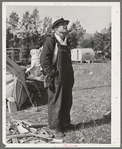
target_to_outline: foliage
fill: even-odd
[[[108,29],[103,29],[101,33],[97,33],[96,31],[96,35],[95,33],[93,41],[94,43],[94,47],[93,48],[97,55],[99,55],[98,53],[100,52],[101,53],[100,56],[104,59],[107,59],[105,58],[110,59],[111,59],[111,24],[110,24]]]
[[[52,28],[52,18],[47,16],[45,16],[43,20],[40,20],[39,12],[36,7],[31,15],[27,10],[23,15],[23,17],[21,21],[19,23],[19,19],[17,14],[15,13],[17,12],[12,12],[12,14],[8,17],[6,22],[9,27],[7,27],[7,38],[6,43],[7,41],[7,47],[15,47],[17,46],[24,49],[25,51],[25,48],[27,52],[29,55],[30,50],[34,48],[36,48],[36,49],[42,46],[47,37],[51,35],[53,31]],[[75,21],[77,22],[73,23],[68,34],[68,38],[72,49],[78,46],[79,46],[80,42],[85,31],[82,27],[80,23],[80,21]],[[17,24],[15,25],[17,26],[13,26],[12,22],[14,22],[14,25]],[[12,21],[13,20],[15,21]]]
[[[14,47],[18,47],[18,44],[19,42],[16,35],[16,31],[18,30],[19,18],[17,13],[16,12],[12,12],[9,17],[9,20],[7,17],[6,22],[7,26],[6,24],[7,28],[6,26],[6,35],[7,33],[6,38],[6,46],[7,48]]]
[[[81,48],[93,48],[94,46],[93,38],[92,37],[89,39],[82,39],[81,43],[79,44],[81,44]]]
[[[9,17],[9,22],[8,22],[10,25],[12,30],[15,31],[17,28],[19,20],[18,14],[16,12],[12,12],[12,13]]]
[[[100,32],[96,32],[94,35],[94,37],[92,37],[89,39],[82,39],[82,41],[80,43],[80,47],[83,48],[91,48],[95,51],[96,57],[96,58],[100,59],[98,58],[102,59],[100,58],[105,59],[111,59],[111,24],[110,24],[108,29],[103,29],[100,34]]]
[[[12,29],[8,28],[6,30],[6,46],[7,48],[12,47],[13,43],[12,44],[13,39],[12,41],[13,37],[13,33],[12,35],[11,30]]]
[[[44,20],[43,21],[43,34],[45,34],[50,35],[52,32],[51,25],[52,27],[52,18],[45,16]]]
[[[52,26],[52,18],[47,16],[45,16],[43,20],[41,20],[39,14],[39,12],[36,7],[31,15],[28,10],[23,14],[23,18],[20,20],[18,15],[16,12],[12,12],[9,17],[9,18],[6,19],[7,28],[6,26],[6,42],[7,48],[15,47],[16,48],[20,48],[25,51],[26,51],[26,57],[28,57],[31,49],[37,49],[41,47],[48,36],[49,36],[53,33]],[[73,22],[68,32],[68,41],[70,45],[71,49],[76,48],[93,48],[96,53],[96,56],[99,57],[98,55],[98,51],[102,51],[102,57],[104,56],[109,58],[110,60],[111,50],[111,23],[108,29],[104,29],[101,33],[96,32],[93,38],[92,37],[89,39],[84,39],[84,35],[86,31],[81,25],[79,20],[75,21],[77,22]]]
[[[76,22],[72,24],[69,30],[69,36],[71,47],[71,49],[78,47],[80,47],[80,44],[82,40],[84,33],[86,32],[83,28],[80,23],[81,22],[77,20]]]

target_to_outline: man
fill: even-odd
[[[63,20],[65,19],[61,17],[57,17],[53,22],[52,27],[54,30],[54,34],[46,40],[43,46],[43,49],[41,57],[41,64],[48,78],[47,80],[49,84],[48,85],[48,118],[49,128],[50,132],[52,132],[56,138],[61,138],[65,135],[61,131],[67,128],[71,128],[74,127],[70,122],[70,111],[72,104],[72,89],[74,82],[74,76],[71,59],[71,55],[69,47],[67,43],[67,36],[66,38],[67,32],[67,26],[69,22],[68,20]],[[55,51],[56,47],[57,49],[56,53]],[[53,61],[55,57],[55,62],[53,62]]]

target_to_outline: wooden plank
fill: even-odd
[[[13,138],[12,141],[12,143],[18,143],[18,139],[17,138]]]
[[[31,124],[30,127],[38,128],[47,126],[49,124],[41,124],[33,123],[35,124]]]
[[[30,126],[32,125],[32,123],[27,121],[28,120],[17,120],[12,118],[12,121],[19,122],[21,122],[22,124],[22,122]]]
[[[21,123],[19,123],[18,127],[17,125],[17,129],[18,129],[20,133],[28,133],[29,131],[21,125]]]
[[[46,135],[42,134],[38,134],[30,133],[37,137],[44,138],[42,139],[52,140],[52,138]]]
[[[6,142],[11,142],[13,140],[9,138],[10,139],[6,139]]]
[[[33,139],[33,135],[32,137],[28,137],[28,138],[24,140],[20,140],[20,143],[25,143]]]
[[[12,135],[6,136],[7,139],[19,138],[31,136],[39,137],[43,139],[51,140],[53,139],[43,134],[38,134],[30,133],[26,133],[28,134],[24,134]]]
[[[29,143],[38,143],[40,141],[38,140],[33,140],[29,141]]]
[[[12,135],[6,136],[7,139],[20,138],[24,137],[33,136],[32,134],[28,133],[26,134],[22,134]]]

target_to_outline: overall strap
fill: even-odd
[[[56,42],[54,51],[53,56],[53,60],[52,58],[53,64],[55,64],[58,52],[58,49],[57,42]]]

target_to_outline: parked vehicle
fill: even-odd
[[[95,58],[95,53],[93,49],[89,48],[74,48],[76,49],[72,49],[71,52],[71,57],[72,61],[81,62],[82,64],[83,61],[88,62],[92,62]]]

